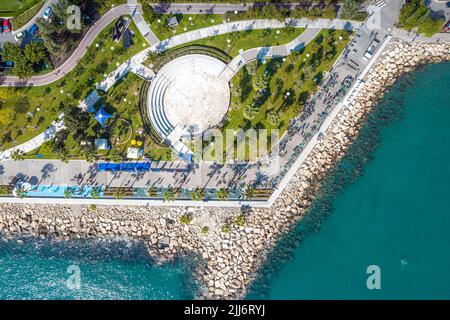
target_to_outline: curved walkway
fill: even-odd
[[[47,85],[60,79],[72,70],[84,55],[89,47],[100,32],[114,20],[118,18],[122,15],[126,15],[130,14],[129,6],[125,4],[114,8],[110,10],[97,21],[88,31],[82,39],[78,46],[72,54],[61,66],[49,73],[42,75],[34,76],[27,80],[22,80],[15,76],[7,76],[0,80],[1,82],[0,86],[13,86],[17,87],[32,86],[38,86]]]
[[[287,44],[275,46],[253,48],[245,51],[236,56],[232,60],[222,72],[220,76],[225,78],[229,82],[235,74],[244,66],[250,62],[257,59],[262,60],[273,57],[283,57],[289,55],[293,52],[298,51],[304,47],[317,36],[322,29],[316,28],[307,29],[296,38]]]
[[[277,20],[262,19],[244,20],[224,23],[187,32],[174,36],[162,41],[157,45],[156,50],[161,52],[180,45],[210,37],[233,32],[253,30],[269,29],[280,29],[285,27],[287,22],[292,26],[296,28],[307,28],[320,29],[324,28],[329,29],[337,29],[354,30],[360,28],[363,23],[358,21],[335,19],[318,19],[314,20],[301,18],[303,19],[288,19],[282,22]],[[151,48],[147,50],[155,50],[156,49]]]

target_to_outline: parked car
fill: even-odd
[[[0,33],[3,33],[3,27],[4,19],[2,18],[0,18]]]
[[[3,24],[3,31],[6,32],[10,32],[11,30],[11,25],[9,19],[4,19]]]
[[[47,7],[44,12],[43,15],[43,19],[45,20],[49,20],[52,14],[52,10],[51,7]]]
[[[25,31],[21,32],[20,32],[15,35],[15,40],[19,42],[20,41],[25,37],[26,33]]]
[[[37,24],[33,24],[28,30],[28,33],[32,35],[33,35],[39,32],[39,28]]]

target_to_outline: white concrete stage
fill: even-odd
[[[147,101],[148,113],[153,125],[163,139],[169,139],[173,147],[182,137],[200,134],[206,130],[215,127],[222,119],[228,110],[230,98],[230,90],[228,81],[222,77],[218,77],[226,66],[223,62],[212,57],[198,54],[192,54],[179,57],[171,61],[162,67],[154,78],[149,88]]]

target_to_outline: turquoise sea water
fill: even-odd
[[[322,195],[316,202],[305,220],[276,247],[262,272],[263,276],[255,283],[248,298],[268,298],[272,299],[347,298],[375,299],[382,298],[450,298],[450,192],[448,186],[450,179],[450,63],[429,66],[405,78],[393,88],[370,118],[361,135],[322,189]],[[0,243],[0,299],[183,299],[193,297],[189,268],[181,261],[159,267],[150,262],[142,247],[121,242],[107,245],[99,242],[73,242],[61,244],[26,240],[24,245]],[[381,290],[371,291],[366,288],[366,267],[377,264],[381,270]],[[81,290],[71,290],[66,285],[69,265],[79,266],[81,273]]]
[[[25,240],[23,246],[12,242],[0,245],[0,299],[192,299],[191,279],[188,274],[187,264],[180,262],[176,262],[159,266],[153,263],[145,253],[145,249],[137,244],[122,242],[116,242],[107,244],[96,241],[73,241],[65,244],[36,241]],[[76,282],[74,267],[79,270],[79,282]],[[73,286],[79,283],[79,288]]]
[[[450,164],[450,62],[429,66],[405,78],[394,86],[370,118],[358,140],[324,187],[322,197],[315,204],[307,219],[279,244],[264,270],[264,276],[255,285],[249,298],[290,299],[389,299],[428,298],[449,299],[450,293]],[[368,265],[378,265],[381,271],[381,290],[368,290],[366,284]]]

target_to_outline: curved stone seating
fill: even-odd
[[[167,118],[164,109],[163,100],[164,102],[164,96],[169,84],[169,80],[163,75],[158,74],[153,80],[150,87],[154,89],[148,91],[148,100],[151,105],[149,115],[153,126],[158,133],[162,138],[166,138],[174,128],[173,126]]]
[[[147,104],[149,117],[153,127],[162,139],[166,139],[177,127],[177,141],[183,136],[200,133],[209,128],[219,123],[228,108],[230,94],[228,81],[219,76],[226,66],[223,62],[210,56],[198,54],[189,54],[174,59],[162,67],[149,85]],[[172,133],[171,138],[174,138]]]

